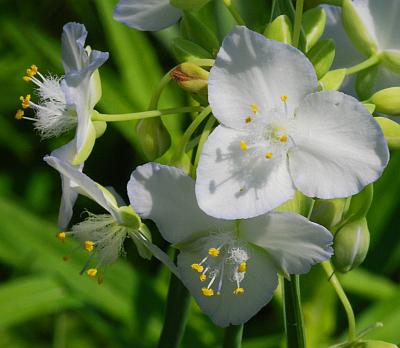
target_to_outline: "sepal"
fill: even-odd
[[[315,45],[322,35],[325,29],[326,23],[326,14],[324,9],[320,7],[317,7],[304,12],[302,19],[302,26],[305,34],[306,40],[306,44],[305,51],[308,51]]]
[[[292,25],[290,20],[288,16],[284,15],[280,15],[271,22],[267,26],[264,32],[264,36],[271,39],[290,45],[292,44]]]

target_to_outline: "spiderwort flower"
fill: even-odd
[[[96,136],[96,124],[90,120],[94,107],[101,97],[101,87],[99,75],[97,70],[108,58],[108,52],[92,51],[87,46],[86,50],[84,46],[87,35],[84,25],[76,23],[69,23],[64,26],[62,36],[62,60],[66,76],[62,77],[51,75],[45,76],[39,72],[37,66],[33,65],[28,69],[23,79],[34,83],[37,87],[36,92],[39,98],[39,103],[34,103],[29,94],[21,98],[22,109],[18,110],[16,118],[24,118],[33,120],[35,127],[43,138],[47,138],[57,136],[77,126],[75,139],[76,145],[76,153],[72,160],[73,164],[79,164],[85,161],[93,148]],[[36,114],[35,118],[25,117],[23,109],[29,108],[34,109]],[[105,128],[103,124],[99,124],[100,128]]]
[[[132,205],[141,217],[152,219],[157,225],[163,237],[168,241],[175,244],[180,251],[177,261],[178,270],[181,280],[190,291],[203,311],[219,326],[225,327],[231,324],[240,324],[246,322],[270,300],[277,285],[277,272],[288,274],[299,274],[308,272],[312,265],[327,259],[332,255],[332,235],[323,227],[311,222],[298,214],[274,212],[251,219],[239,221],[220,220],[207,215],[199,209],[195,198],[194,181],[179,169],[154,163],[147,163],[134,171],[128,184],[128,194]]]
[[[210,215],[224,219],[247,218],[262,214],[278,206],[292,197],[296,188],[308,197],[333,198],[353,195],[380,176],[388,161],[389,155],[387,145],[380,128],[368,111],[354,98],[335,91],[317,93],[317,78],[311,64],[300,51],[290,46],[266,38],[243,27],[236,27],[225,39],[209,77],[209,101],[215,116],[221,123],[212,133],[204,145],[197,170],[196,194],[200,208]]]
[[[182,14],[181,10],[171,5],[169,0],[120,0],[114,10],[113,18],[118,21],[132,28],[144,31],[157,31],[172,25],[173,24],[178,21]]]
[[[117,193],[100,185],[81,172],[81,170],[58,158],[53,153],[43,159],[60,173],[64,183],[68,185],[68,193],[72,190],[88,197],[94,201],[106,210],[108,214],[103,214],[97,215],[90,213],[87,219],[73,226],[70,232],[61,231],[58,235],[59,239],[63,240],[70,234],[74,235],[82,244],[85,250],[96,256],[97,264],[90,268],[92,257],[89,260],[83,271],[86,271],[89,276],[94,277],[98,275],[98,268],[108,265],[116,261],[119,256],[124,253],[123,246],[124,241],[128,236],[134,242],[140,255],[145,258],[150,258],[152,254],[167,265],[172,272],[176,273],[176,268],[167,255],[156,246],[151,243],[151,235],[146,226],[142,223],[140,218],[130,206],[126,205]],[[70,215],[59,218],[63,221],[69,219]],[[77,196],[72,196],[75,201]]]

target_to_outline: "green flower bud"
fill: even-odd
[[[342,7],[342,19],[343,25],[349,37],[355,46],[363,53],[368,56],[373,55],[377,50],[377,45],[374,39],[370,34],[368,30],[365,26],[362,20],[359,16],[351,0],[343,0]]]
[[[264,32],[264,36],[271,39],[291,45],[292,43],[292,25],[288,16],[284,15],[281,15],[276,18],[270,23],[269,23]]]
[[[339,199],[316,199],[311,217],[311,221],[315,222],[325,227],[330,230],[339,223],[342,219],[343,214],[347,199],[341,198]]]
[[[172,78],[180,87],[186,91],[204,96],[207,96],[208,80],[209,72],[202,68],[197,65],[190,63],[182,63],[174,69],[171,73]]]
[[[376,111],[391,115],[400,115],[400,87],[390,87],[392,88],[387,88],[379,91],[372,95],[372,96],[368,101],[376,105]]]
[[[335,270],[344,273],[348,272],[361,264],[364,260],[368,251],[370,238],[366,218],[361,218],[361,219],[352,221],[341,228],[335,235],[333,249],[334,247],[334,255],[332,258],[333,265],[335,266]]]
[[[320,41],[307,53],[307,57],[308,57],[314,66],[318,79],[322,78],[329,70],[333,62],[335,55],[335,45],[333,39],[324,40]]]
[[[353,348],[398,348],[398,346],[394,344],[381,341],[372,340],[368,340],[366,341],[360,341],[351,346]]]
[[[311,207],[312,207],[313,199],[304,195],[299,191],[296,191],[294,197],[278,207],[274,209],[274,211],[283,212],[290,212],[299,214],[307,217],[309,214]]]
[[[189,61],[195,59],[208,59],[212,58],[211,54],[204,49],[198,45],[188,40],[180,38],[175,38],[172,43],[172,48],[176,57],[180,61]]]
[[[170,0],[170,4],[182,10],[195,10],[195,11],[199,9],[209,2],[211,0]]]
[[[395,150],[400,150],[400,124],[394,121],[384,117],[376,117],[375,119],[381,127],[390,149]]]
[[[357,94],[361,100],[364,100],[369,98],[373,92],[373,90],[378,72],[378,65],[369,68],[358,73],[356,79],[356,90]]]
[[[374,104],[370,103],[362,102],[364,103],[362,103],[365,108],[366,108],[368,112],[372,114],[375,110],[375,108],[376,108]]]
[[[141,119],[137,124],[136,129],[141,146],[144,153],[146,157],[149,161],[153,160],[163,155],[169,148],[171,144],[171,138],[166,128],[162,122],[160,118]]]
[[[308,51],[315,45],[322,35],[325,29],[326,21],[326,14],[324,9],[317,7],[304,12],[302,19],[302,27],[304,31],[306,39],[306,44],[305,51]]]
[[[346,69],[338,69],[327,72],[319,81],[319,86],[321,90],[338,90],[341,86],[346,76]]]
[[[400,51],[398,50],[386,50],[381,53],[381,55],[382,63],[389,69],[398,74],[400,73]]]
[[[350,198],[350,203],[343,217],[347,220],[354,220],[359,219],[365,217],[369,210],[372,203],[373,197],[373,184],[368,184],[362,191],[355,195]]]

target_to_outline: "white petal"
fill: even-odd
[[[250,150],[244,151],[240,149],[240,142],[245,132],[219,126],[211,134],[204,145],[197,170],[196,189],[196,194],[199,206],[209,215],[224,219],[231,219],[248,218],[262,214],[282,204],[294,195],[294,189],[288,168],[286,155],[270,159],[266,159],[263,155],[256,157],[251,156]]]
[[[297,214],[272,212],[255,218],[241,221],[240,226],[240,237],[265,249],[284,273],[289,274],[298,274],[307,273],[314,264],[324,261],[332,256],[333,252],[331,246],[333,239],[332,234],[325,228],[308,220],[300,215]]]
[[[138,167],[132,173],[130,181],[128,183],[128,194],[131,204],[134,209],[141,217],[152,219],[157,225],[163,237],[171,243],[178,243],[186,241],[190,239],[196,234],[203,232],[215,232],[233,228],[233,222],[228,222],[219,220],[206,215],[199,208],[197,204],[194,192],[194,181],[179,169],[154,163],[148,163]]]
[[[47,163],[58,171],[59,171],[61,175],[70,180],[72,188],[78,192],[88,197],[104,208],[106,210],[113,216],[116,221],[119,221],[119,214],[116,207],[109,201],[111,200],[106,199],[105,195],[95,182],[76,168],[65,162],[53,156],[47,156],[43,158]]]
[[[132,28],[144,31],[157,31],[167,27],[177,22],[181,15],[181,11],[169,4],[169,0],[120,0],[114,10],[113,18],[118,21],[123,23]]]
[[[64,67],[66,73],[82,69],[85,64],[86,64],[88,57],[84,51],[84,47],[87,35],[87,30],[83,24],[70,22],[63,26],[62,41],[62,59]]]
[[[238,325],[246,322],[271,300],[278,283],[277,278],[277,270],[266,253],[256,248],[249,244],[247,248],[250,258],[247,262],[247,270],[244,279],[240,285],[246,291],[240,295],[233,295],[236,285],[231,279],[229,272],[224,273],[221,295],[215,295],[211,297],[206,297],[202,295],[201,288],[207,285],[208,281],[200,282],[198,273],[191,269],[191,264],[196,262],[202,258],[209,245],[205,245],[204,248],[191,248],[183,250],[178,256],[178,267],[183,283],[189,290],[204,313],[208,315],[215,324],[222,327],[227,327],[229,324]],[[217,285],[213,285],[214,291]]]
[[[327,198],[347,197],[361,191],[363,187],[379,178],[388,162],[389,154],[386,142],[379,126],[370,114],[356,99],[339,92],[331,91],[311,94],[307,97],[297,110],[290,132],[296,145],[288,154],[290,171],[295,185],[301,192],[310,197]]]
[[[252,111],[251,106],[254,102],[258,107],[258,115],[266,117],[265,113],[275,108],[282,109],[281,95],[288,96],[287,105],[288,114],[292,115],[293,111],[304,97],[317,89],[317,79],[313,67],[306,57],[297,49],[279,42],[267,39],[263,36],[244,27],[236,27],[224,40],[214,66],[211,70],[209,77],[209,101],[215,116],[225,126],[241,129],[245,124],[244,120]]]

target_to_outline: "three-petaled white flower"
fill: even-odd
[[[140,255],[145,258],[150,258],[152,254],[165,264],[172,272],[177,273],[175,266],[168,256],[156,246],[151,243],[151,236],[146,226],[142,223],[140,218],[131,207],[125,204],[122,199],[113,189],[104,187],[97,183],[81,172],[80,168],[74,167],[57,156],[63,157],[68,154],[68,148],[64,148],[62,152],[53,152],[50,156],[46,156],[44,160],[59,172],[63,181],[63,199],[61,206],[59,221],[63,222],[64,226],[67,226],[72,214],[72,207],[79,193],[90,198],[106,210],[108,214],[95,215],[90,213],[87,219],[73,226],[70,232],[61,231],[58,238],[63,239],[69,234],[74,235],[83,245],[86,250],[96,256],[97,264],[87,270],[90,276],[97,276],[97,268],[113,263],[123,252],[123,242],[128,236],[134,242]],[[89,261],[86,269],[90,266]]]
[[[171,5],[169,0],[120,0],[114,10],[113,18],[118,21],[123,23],[132,28],[144,31],[157,31],[172,25],[173,24],[178,21],[182,14],[181,10]]]
[[[179,169],[154,163],[147,163],[134,171],[128,184],[128,193],[132,206],[141,217],[152,219],[157,225],[163,237],[168,241],[175,244],[180,250],[177,261],[178,270],[181,280],[190,291],[203,311],[219,326],[225,327],[231,324],[240,324],[246,322],[270,300],[278,283],[277,272],[288,274],[299,274],[308,272],[312,265],[325,260],[332,255],[332,235],[323,227],[309,221],[300,215],[289,213],[270,213],[251,219],[239,221],[218,220],[207,215],[200,210],[196,201],[194,189],[195,182]]]
[[[91,120],[94,107],[101,97],[101,87],[100,78],[97,69],[108,59],[109,53],[93,50],[84,47],[87,34],[84,25],[76,23],[68,23],[63,27],[62,40],[62,60],[66,76],[60,77],[50,75],[45,77],[40,73],[35,65],[30,66],[23,78],[27,81],[32,81],[37,87],[36,91],[40,99],[38,104],[31,101],[31,94],[20,98],[24,109],[30,107],[35,110],[36,116],[33,120],[36,128],[44,138],[57,136],[77,126],[74,142],[75,146],[75,154],[71,160],[76,165],[84,162],[92,150],[96,138],[96,123]],[[25,119],[23,110],[18,110],[16,117]],[[97,126],[104,131],[105,123],[101,122]]]
[[[197,170],[196,195],[200,208],[210,215],[224,219],[247,218],[262,214],[278,206],[292,197],[296,189],[310,197],[326,198],[345,197],[357,193],[366,185],[376,180],[381,174],[388,161],[389,154],[386,142],[379,126],[365,108],[354,98],[336,91],[317,92],[317,77],[311,64],[300,51],[290,46],[266,38],[243,27],[236,27],[225,39],[209,76],[209,101],[214,115],[222,123],[212,133],[204,145]]]

